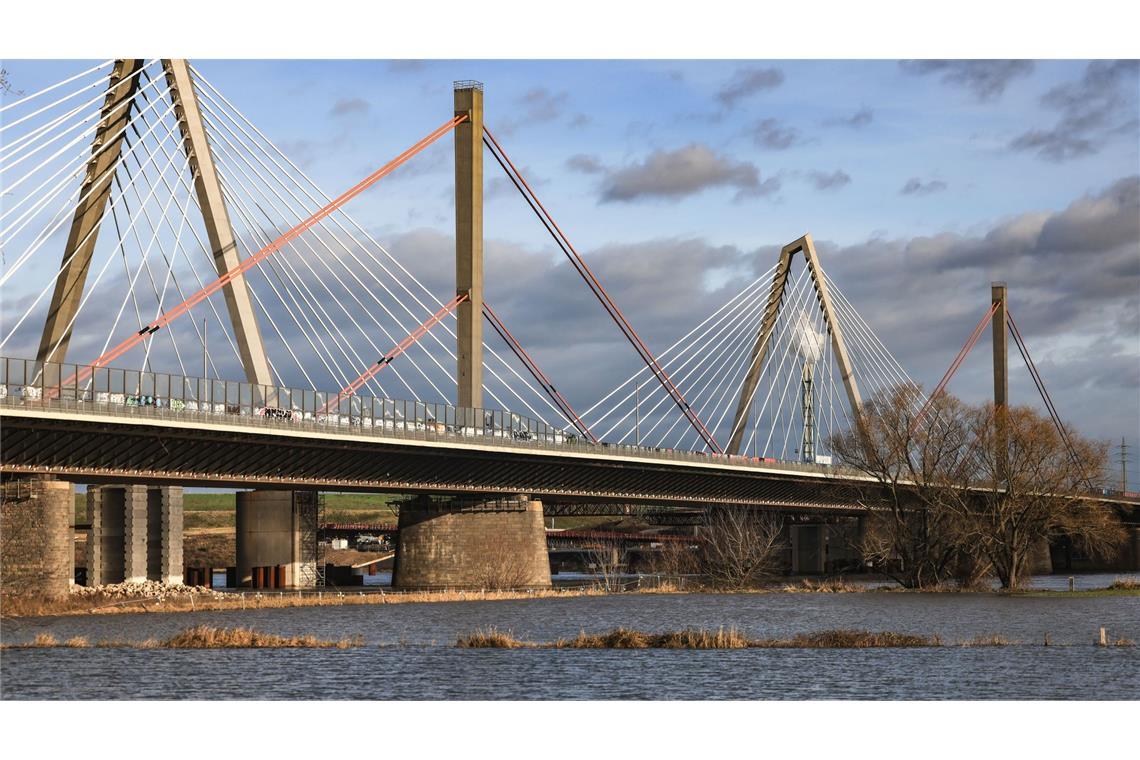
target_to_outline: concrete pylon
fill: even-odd
[[[142,59],[116,59],[97,128],[73,220],[37,354],[37,361],[65,362],[74,320],[79,308],[102,220],[108,204],[144,63]],[[213,159],[187,61],[180,59],[165,59],[163,65],[203,219],[219,276],[240,265],[238,251]],[[222,287],[247,382],[260,385],[274,384],[247,284],[240,274]]]
[[[1006,475],[1008,452],[1008,439],[1007,420],[1009,389],[1008,382],[1008,332],[1007,287],[1005,282],[992,282],[991,287],[991,308],[995,308],[992,320],[994,394],[994,410],[997,429],[995,460],[997,464],[999,477],[1004,480]]]
[[[240,265],[240,258],[196,95],[188,63],[185,59],[165,59],[163,64],[183,141],[217,272],[220,277]],[[273,380],[247,283],[241,274],[231,280],[222,288],[240,356],[248,383],[266,386],[273,385]]]
[[[858,419],[862,405],[858,384],[850,361],[841,327],[835,315],[828,286],[810,234],[805,235],[783,247],[765,309],[765,313],[750,358],[749,370],[743,381],[730,439],[725,453],[739,455],[751,408],[752,401],[787,287],[792,259],[796,253],[802,251],[831,340],[833,353],[842,379],[854,419]]]
[[[37,361],[63,363],[66,359],[74,320],[79,308],[101,224],[111,192],[115,173],[112,169],[119,160],[144,61],[140,59],[118,59],[113,65],[108,90],[92,142],[91,157],[87,164],[72,222],[64,249],[60,275],[57,279],[37,353]],[[47,378],[48,383],[54,382],[56,378]]]
[[[457,406],[465,408],[482,407],[483,256],[483,85],[477,82],[456,82],[454,92],[455,114],[469,117],[454,129],[455,152],[456,294],[469,297],[456,308],[457,322]]]

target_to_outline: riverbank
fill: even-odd
[[[381,589],[334,589],[263,592],[253,591],[222,591],[196,586],[165,586],[151,581],[144,584],[121,584],[93,589],[78,587],[66,598],[52,600],[7,595],[0,600],[0,618],[28,618],[65,616],[267,609],[313,607],[571,598],[583,597],[658,594],[828,594],[874,593],[901,594],[971,594],[1001,596],[1085,598],[1112,597],[1140,597],[1140,582],[1132,578],[1117,578],[1109,587],[1077,590],[1023,589],[1014,591],[965,589],[952,585],[921,589],[907,589],[900,586],[847,581],[840,579],[809,579],[757,588],[725,590],[655,579],[652,585],[616,589],[600,585],[523,590],[396,591]]]

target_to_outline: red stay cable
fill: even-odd
[[[549,213],[488,128],[484,125],[484,132],[510,169],[507,174],[513,173],[522,184],[520,191],[537,205],[536,214],[540,209],[540,218],[544,217],[553,228],[552,235],[556,233],[556,243],[560,237],[563,249],[596,296],[650,369],[710,448],[719,454],[723,451],[706,427],[692,410],[690,406],[616,304],[608,294]]]
[[[988,311],[979,322],[934,390],[920,409],[911,425],[909,433],[913,434],[927,413],[934,400],[945,388],[950,380],[979,339],[986,326],[990,323],[999,305],[998,301],[994,302]]]
[[[78,382],[86,379],[97,367],[106,365],[132,348],[146,337],[188,311],[195,305],[215,293],[235,278],[252,268],[344,205],[469,118],[464,114],[453,117],[382,167],[327,204],[309,217],[178,305],[172,308],[119,344],[102,355],[78,372]],[[77,381],[74,376],[63,381],[62,385]]]
[[[492,326],[504,340],[561,410],[563,414],[579,431],[583,435],[596,444],[598,440],[573,409],[563,396],[555,387],[501,320],[485,300],[483,304],[485,315]]]
[[[329,400],[324,409],[325,413],[341,398],[352,395],[372,377],[413,345],[431,329],[458,306],[469,298],[467,292],[456,296],[430,317],[355,380],[338,393],[335,401]]]

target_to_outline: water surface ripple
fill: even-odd
[[[1140,647],[1102,649],[1091,645],[1101,625],[1113,636],[1140,641],[1140,597],[1010,597],[988,594],[855,593],[851,594],[711,594],[651,595],[156,614],[141,614],[4,620],[0,636],[5,643],[25,642],[40,633],[91,640],[163,638],[190,625],[243,626],[282,635],[311,634],[324,638],[361,635],[368,645],[352,650],[180,650],[82,649],[5,650],[0,656],[0,698],[9,699],[928,699],[1140,699]],[[752,637],[779,637],[832,628],[852,628],[938,635],[951,642],[995,633],[1025,644],[1015,647],[866,650],[622,651],[527,650],[460,650],[453,646],[458,635],[491,625],[526,640],[546,641],[620,626],[652,631],[697,627],[734,626]],[[1053,647],[1039,646],[1047,632]]]

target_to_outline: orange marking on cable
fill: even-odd
[[[456,296],[400,342],[388,353],[337,394],[336,400],[327,402],[322,411],[326,412],[342,399],[347,396],[351,396],[370,379],[413,345],[431,329],[460,304],[470,299],[467,292]]]

